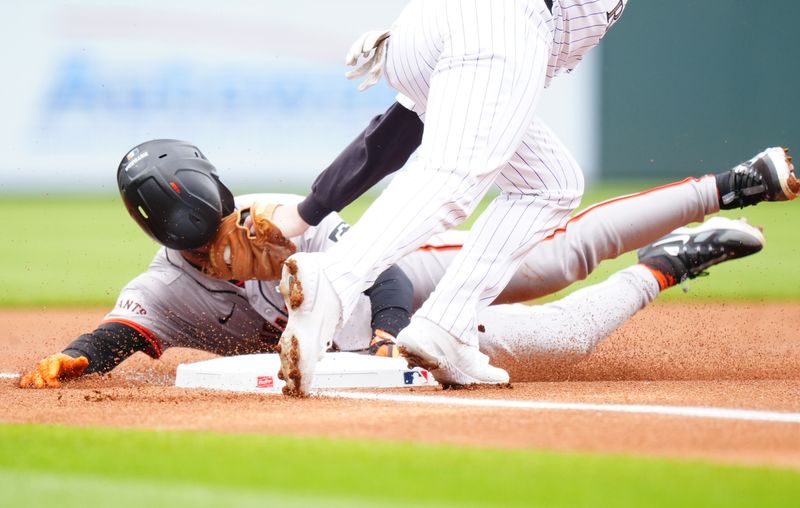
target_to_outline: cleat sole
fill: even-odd
[[[410,351],[402,345],[398,349],[401,356],[405,358],[410,367],[419,367],[431,371],[435,370],[439,368],[439,362],[430,359],[426,359]]]
[[[286,383],[282,390],[284,395],[295,397],[303,397],[307,396],[300,389],[302,378],[299,366],[300,356],[298,338],[285,330],[280,339],[276,348],[281,358],[281,368],[277,376]],[[296,278],[297,266],[294,260],[287,260],[286,266],[289,276],[283,277],[279,286],[279,290],[293,310],[300,306],[303,301],[303,295],[302,284]]]
[[[286,383],[282,390],[284,395],[295,397],[307,397],[299,388],[302,380],[302,375],[297,365],[299,360],[299,345],[296,337],[292,335],[287,337],[286,343],[283,345],[281,355],[282,362],[281,363],[282,367],[278,374],[279,379],[284,380]]]
[[[280,290],[292,310],[295,310],[301,306],[304,300],[304,295],[302,285],[296,276],[297,274],[297,263],[293,260],[288,260],[285,264],[290,275],[285,286],[283,280]]]
[[[797,196],[800,192],[800,179],[796,176],[795,169],[792,156],[788,155],[788,148],[784,148],[786,156],[786,161],[789,168],[789,175],[787,179],[787,186],[789,191],[794,195],[789,198],[792,199]]]
[[[794,200],[800,193],[800,182],[796,175],[792,157],[789,153],[789,149],[785,147],[783,149],[784,160],[787,170],[785,173],[779,169],[778,174],[781,188],[784,200]]]

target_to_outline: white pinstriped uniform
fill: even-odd
[[[345,319],[362,291],[369,287],[382,270],[438,233],[458,224],[468,216],[493,183],[502,191],[475,223],[470,236],[434,292],[416,315],[428,318],[468,344],[477,345],[475,312],[495,300],[530,250],[557,227],[562,227],[583,196],[583,178],[579,165],[552,132],[534,115],[542,90],[560,70],[569,70],[599,41],[624,8],[624,0],[566,0],[554,2],[552,15],[542,0],[414,0],[394,23],[387,53],[386,78],[401,93],[401,102],[419,113],[426,123],[417,158],[401,172],[340,244],[331,249],[324,270],[342,299]]]

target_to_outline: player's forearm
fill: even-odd
[[[382,330],[395,336],[409,324],[413,301],[413,285],[404,271],[394,264],[381,274],[370,289],[364,292],[370,297],[372,313],[372,330]]]
[[[318,225],[323,218],[332,211],[340,211],[383,178],[402,167],[420,144],[422,139],[423,125],[417,114],[395,102],[386,112],[373,118],[368,126],[317,178],[312,187],[312,192],[298,206],[299,215],[310,225]]]
[[[154,350],[154,346],[143,336],[139,332],[132,328],[119,323],[103,323],[95,331],[80,336],[64,349],[63,353],[75,358],[83,356],[89,359],[89,365],[86,370],[87,374],[92,372],[103,373],[111,371],[120,363],[136,352],[141,351],[153,357],[158,357],[160,352]]]

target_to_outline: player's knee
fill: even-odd
[[[572,266],[569,272],[573,278],[573,282],[583,280],[594,271],[599,263],[596,256],[582,244],[573,244],[571,246],[568,264]]]
[[[456,199],[456,200],[450,202],[443,207],[440,217],[441,223],[448,229],[459,225],[465,221],[472,211],[470,204],[465,200]]]

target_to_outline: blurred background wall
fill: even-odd
[[[353,40],[364,30],[389,26],[407,0],[339,0],[331,3],[314,0],[215,1],[207,0],[78,0],[46,2],[9,1],[0,22],[0,58],[4,67],[0,88],[0,192],[114,192],[116,164],[132,145],[151,138],[167,137],[193,140],[220,169],[226,181],[237,190],[304,189],[373,116],[392,104],[394,94],[384,84],[359,94],[355,83],[344,80],[344,54]],[[799,44],[793,24],[800,16],[800,2],[737,0],[672,1],[634,0],[607,39],[574,73],[559,77],[543,98],[540,112],[583,164],[590,181],[603,177],[666,177],[708,167],[726,167],[768,144],[797,143],[797,100],[793,93],[800,76],[796,62],[784,56]]]
[[[0,192],[115,191],[116,164],[133,145],[151,138],[180,138],[194,141],[221,170],[225,181],[239,191],[308,187],[313,179],[370,120],[393,102],[395,94],[384,84],[359,94],[356,83],[345,79],[344,57],[351,43],[365,30],[390,26],[407,0],[321,2],[317,0],[214,1],[210,0],[73,0],[61,2],[11,1],[0,19],[0,59],[5,67],[0,85]],[[598,72],[594,59],[547,98],[542,110],[591,172],[598,167]]]
[[[603,51],[602,80],[602,168],[605,177],[671,177],[726,168],[768,146],[785,145],[800,150],[800,99],[800,62],[797,58],[800,42],[797,24],[800,19],[800,2],[793,0],[631,0],[623,17],[600,47]]]

